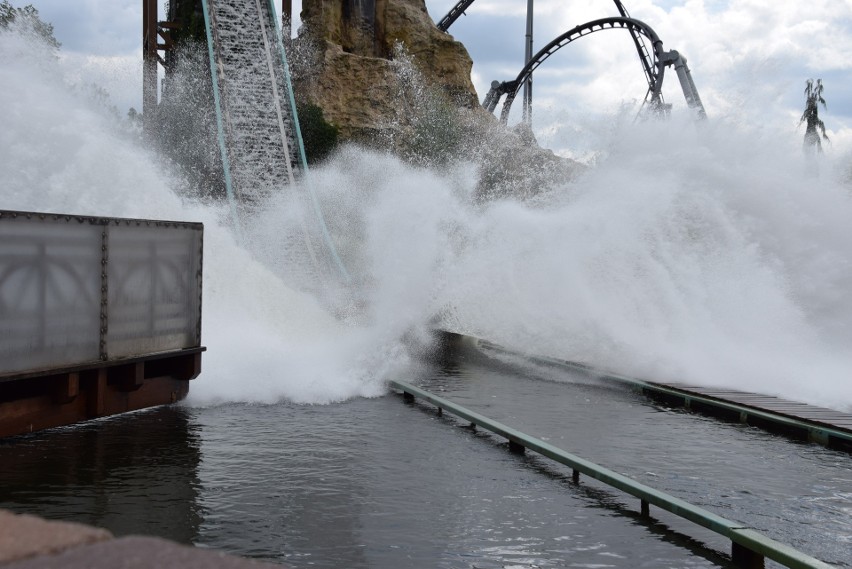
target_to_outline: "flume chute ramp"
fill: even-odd
[[[302,275],[307,289],[336,272],[349,279],[327,231],[317,199],[306,180],[300,180],[308,170],[290,76],[281,34],[272,0],[202,0],[210,63],[219,144],[227,193],[236,230],[242,236],[255,214],[261,211],[276,192],[289,191],[292,205],[297,205],[300,230],[285,236],[288,273]]]
[[[242,206],[250,206],[261,201],[282,184],[292,185],[304,165],[294,126],[295,113],[289,76],[273,9],[270,0],[204,0],[203,4],[214,83],[214,94],[221,147],[233,195]]]

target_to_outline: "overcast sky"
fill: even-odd
[[[822,78],[829,110],[820,112],[838,151],[852,148],[852,0],[623,0],[632,17],[648,23],[663,40],[665,49],[676,49],[686,57],[710,119],[723,117],[792,132],[790,136],[801,136],[804,130],[796,125],[803,109],[803,90],[806,78]],[[616,112],[643,99],[647,87],[628,33],[621,31],[602,31],[573,43],[552,56],[536,73],[534,92],[535,130],[543,134],[552,124],[575,122],[584,117]],[[12,5],[34,4],[45,20],[53,24],[69,71],[105,87],[121,110],[141,104],[141,0],[12,0]],[[474,62],[473,79],[481,100],[492,80],[512,80],[523,64],[526,6],[525,0],[477,0],[449,31],[466,46]],[[581,22],[618,14],[611,0],[535,0],[534,50],[538,48]],[[667,75],[663,93],[676,112],[685,107],[674,72]],[[442,18],[455,0],[427,0],[427,7],[434,20]],[[294,12],[299,12],[301,1],[294,0]]]

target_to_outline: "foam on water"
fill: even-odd
[[[475,166],[464,163],[443,171],[409,167],[392,157],[350,148],[310,175],[333,237],[359,288],[334,318],[319,302],[298,290],[298,281],[280,261],[282,225],[294,222],[289,196],[280,194],[253,225],[248,242],[240,247],[232,238],[221,207],[185,202],[169,188],[176,185],[149,155],[68,90],[57,65],[34,54],[16,35],[0,33],[0,192],[3,208],[203,221],[205,225],[204,312],[204,373],[192,386],[190,403],[203,405],[229,401],[279,401],[323,402],[383,393],[383,379],[410,366],[409,347],[433,324],[481,336],[520,350],[571,359],[631,375],[742,388],[852,409],[852,299],[852,204],[848,188],[832,176],[834,164],[826,157],[818,178],[797,147],[777,141],[796,132],[764,135],[712,119],[699,128],[677,121],[624,126],[611,134],[594,169],[531,204],[507,199],[483,205],[472,199],[478,178]],[[26,50],[29,58],[11,56]]]

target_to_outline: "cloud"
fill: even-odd
[[[95,85],[106,90],[110,97],[110,104],[115,105],[122,117],[130,107],[134,107],[137,111],[141,111],[142,69],[142,59],[136,54],[114,55],[86,55],[72,52],[62,54],[60,61],[67,80],[73,85],[80,87]]]
[[[141,58],[142,6],[140,0],[33,0],[19,1],[12,0],[14,5],[32,4],[37,8],[42,19],[54,25],[55,36],[62,44],[63,51],[92,55],[111,55],[138,50]],[[165,12],[161,6],[161,13]]]

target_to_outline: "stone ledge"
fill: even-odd
[[[217,551],[201,549],[181,545],[159,538],[131,536],[72,548],[55,555],[41,556],[1,566],[4,569],[171,569],[282,569],[282,566],[228,555]]]
[[[49,521],[35,516],[0,510],[0,569],[232,569],[283,569],[281,565],[241,558],[213,550],[196,548],[179,544],[160,538],[133,536],[114,539],[109,531],[71,522]]]
[[[105,530],[91,527],[76,523],[50,521],[29,515],[19,515],[11,512],[0,510],[0,564],[16,561],[39,555],[49,555],[71,548],[111,539],[113,534]]]

